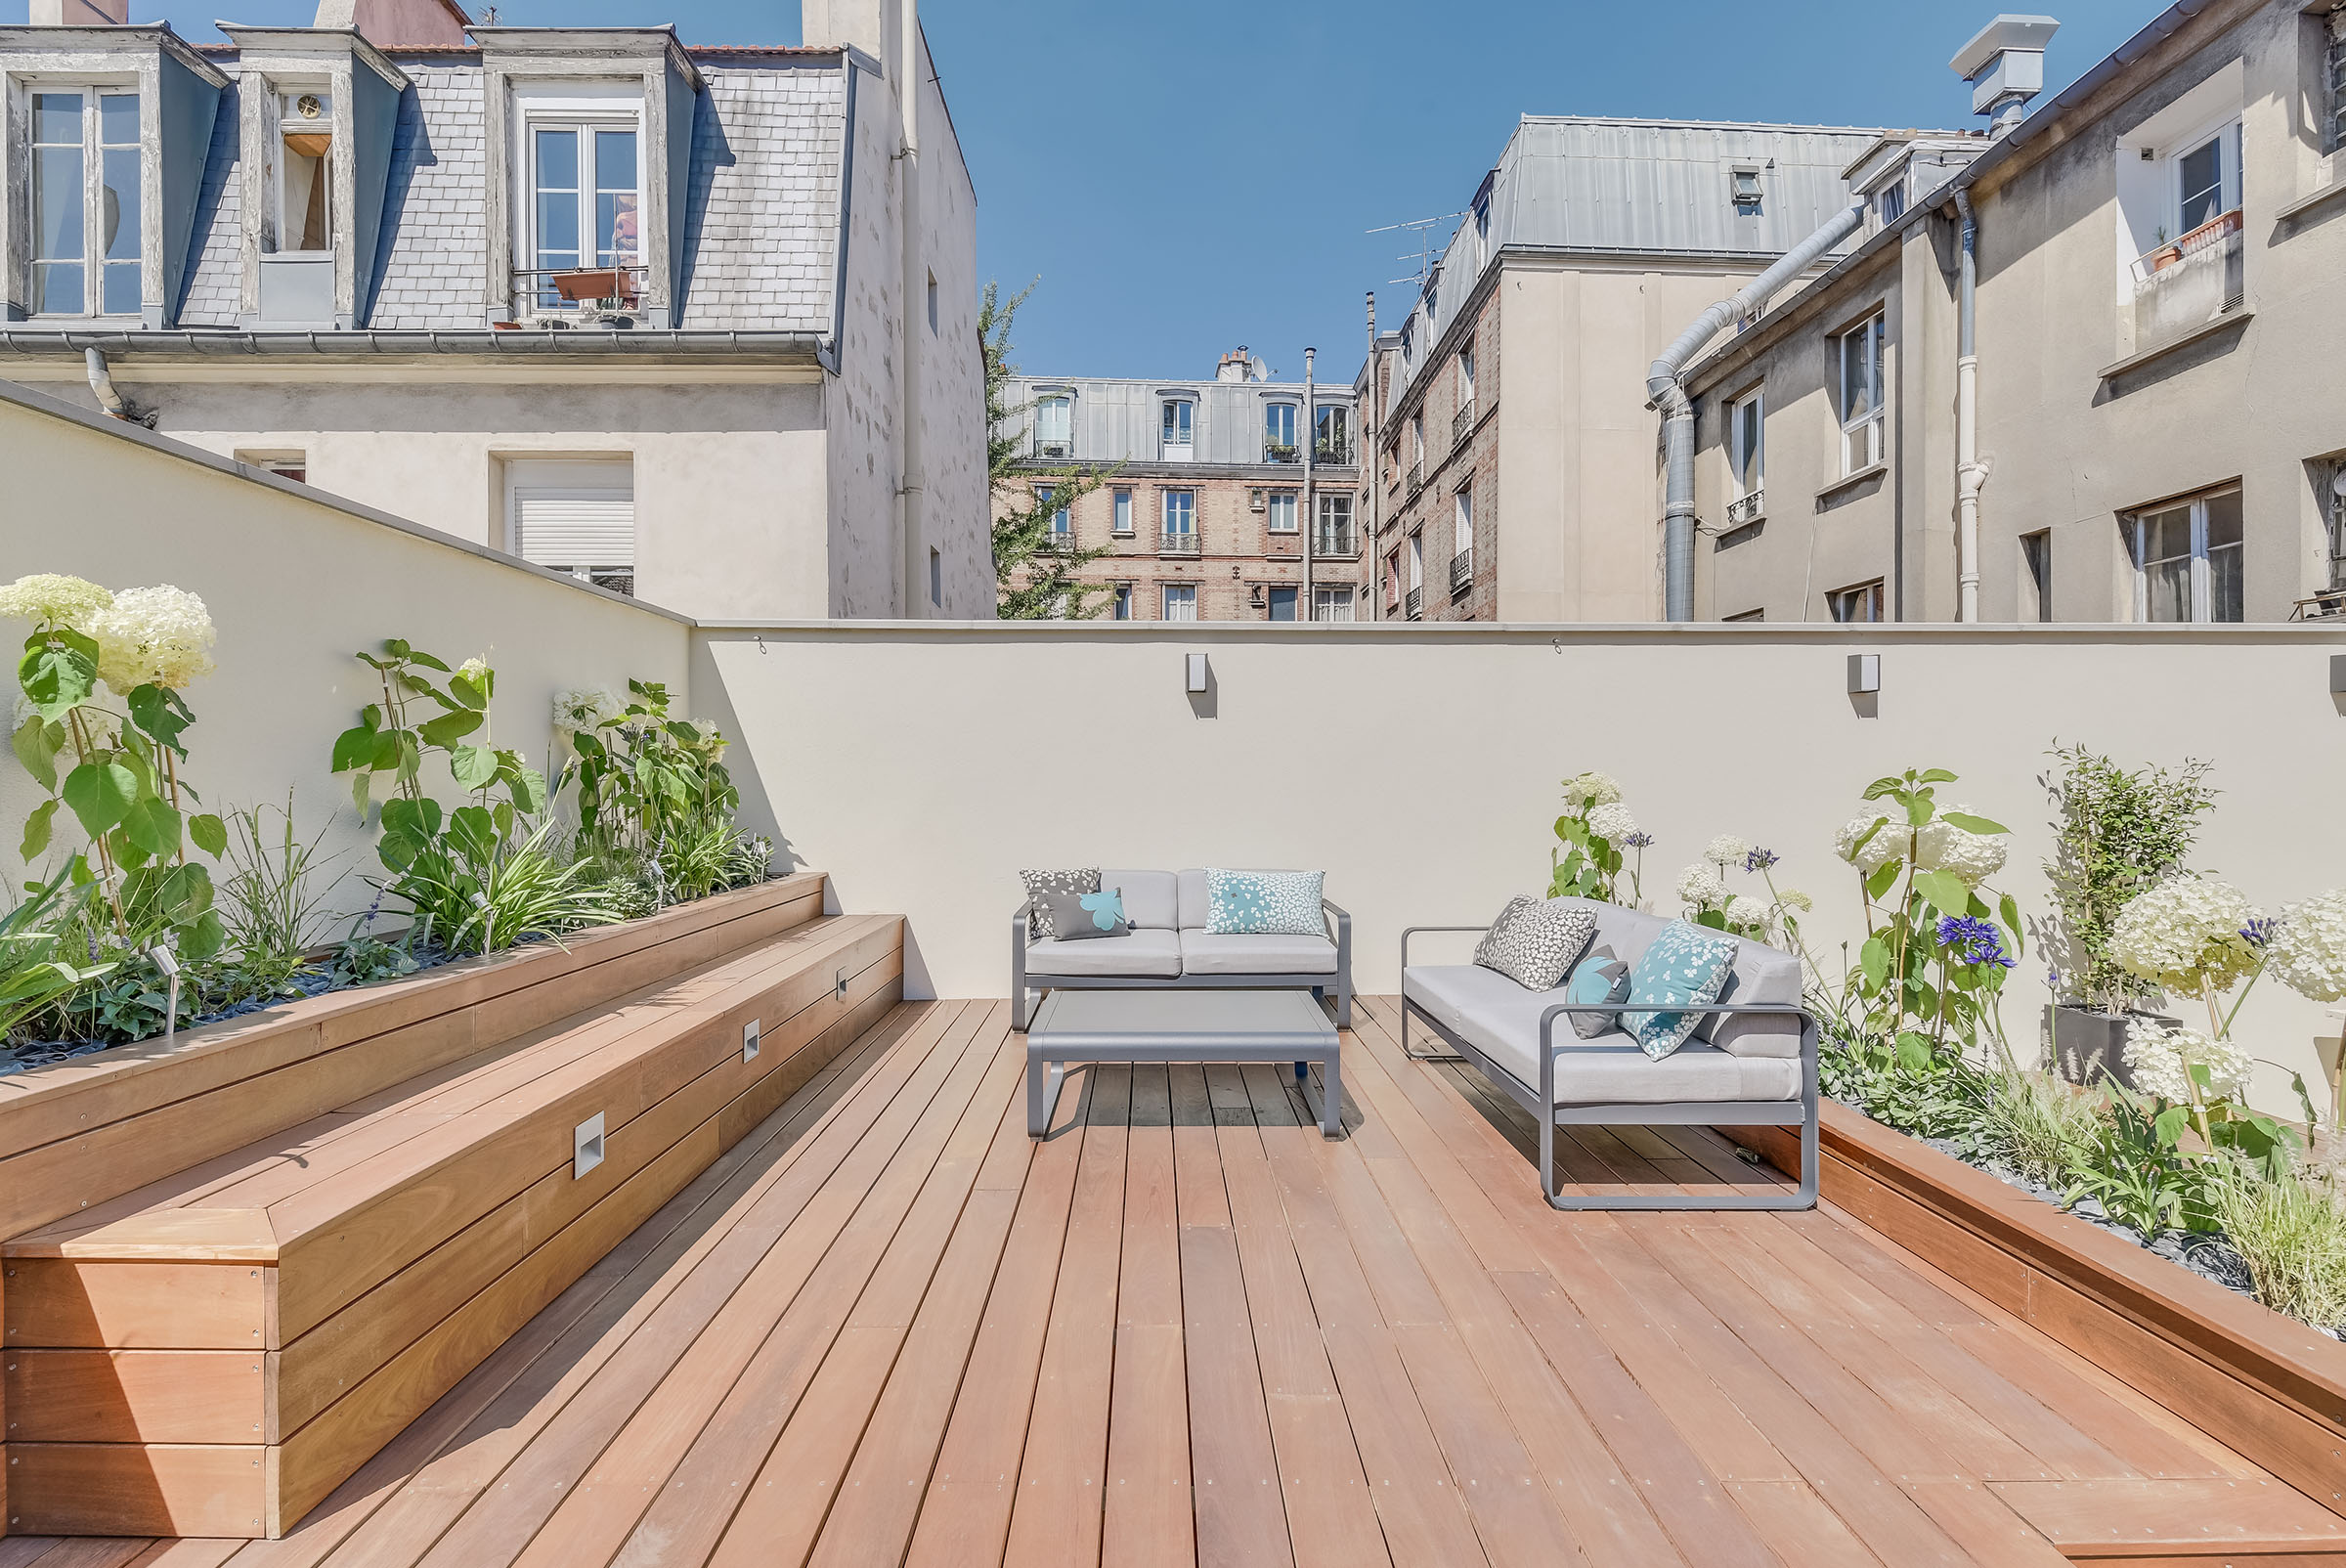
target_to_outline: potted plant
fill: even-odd
[[[2179,243],[2169,241],[2166,229],[2162,225],[2155,230],[2153,250],[2150,257],[2150,269],[2154,274],[2179,263],[2182,258],[2182,252]]]
[[[2140,893],[2179,870],[2193,844],[2199,818],[2214,805],[2215,791],[2204,782],[2209,764],[2189,760],[2179,768],[2147,767],[2129,770],[2079,744],[2054,751],[2061,769],[2052,789],[2061,813],[2055,857],[2045,867],[2054,888],[2065,959],[2052,974],[2056,1001],[2048,1010],[2048,1030],[2058,1069],[2072,1082],[2098,1086],[2107,1074],[2128,1089],[2135,1087],[2123,1056],[2128,1027],[2137,1019],[2157,1018],[2139,1009],[2152,989],[2111,956],[2110,934],[2121,909]]]

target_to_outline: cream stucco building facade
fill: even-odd
[[[807,0],[803,47],[687,49],[669,27],[514,27],[475,24],[450,0],[325,0],[315,28],[229,28],[229,47],[192,47],[161,25],[0,26],[7,220],[0,220],[0,374],[92,405],[113,397],[150,427],[356,501],[708,619],[982,616],[992,611],[972,185],[924,39],[884,0]],[[67,163],[85,188],[59,196]]]

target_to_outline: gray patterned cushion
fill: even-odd
[[[1058,941],[1127,936],[1131,929],[1125,917],[1119,893],[1109,888],[1089,893],[1066,893],[1049,890],[1035,894],[1035,903],[1052,925]]]
[[[1570,1002],[1593,1005],[1626,1001],[1630,991],[1631,967],[1617,957],[1610,945],[1593,946],[1572,969],[1567,984]],[[1576,1034],[1586,1040],[1618,1028],[1618,1015],[1593,1013],[1568,1015]]]
[[[1040,895],[1047,893],[1074,894],[1097,893],[1101,887],[1099,867],[1081,869],[1048,870],[1021,870],[1021,878],[1028,896],[1028,920],[1030,936],[1038,940],[1057,936],[1049,911]]]
[[[1472,962],[1507,977],[1531,991],[1554,990],[1594,935],[1596,917],[1586,909],[1528,896],[1510,899],[1479,943]]]

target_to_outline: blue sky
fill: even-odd
[[[980,276],[1038,287],[1020,319],[1016,359],[1033,372],[1189,376],[1208,373],[1219,352],[1246,342],[1283,375],[1301,376],[1304,346],[1318,346],[1322,377],[1348,381],[1362,360],[1365,289],[1378,289],[1380,318],[1396,322],[1412,298],[1404,236],[1365,231],[1463,207],[1522,111],[1906,126],[1971,125],[1968,89],[1944,64],[1996,8],[1919,0],[1693,0],[1625,5],[1610,0],[1278,3],[1233,0],[927,0],[923,17],[978,195]],[[503,0],[499,20],[515,24],[677,22],[688,43],[798,42],[798,6],[762,0]],[[2048,65],[2049,91],[2065,85],[2163,9],[2162,0],[2062,0]],[[315,0],[172,0],[161,10],[187,37],[216,40],[213,16],[254,23],[309,22]]]

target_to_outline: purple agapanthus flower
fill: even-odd
[[[1943,916],[1938,923],[1937,938],[1940,945],[1948,949],[1957,961],[1970,964],[1994,964],[2008,969],[2016,966],[2017,960],[2007,955],[2003,949],[2000,930],[1992,922],[1973,917]]]
[[[1761,848],[1755,848],[1748,852],[1745,861],[1746,871],[1756,873],[1768,869],[1778,862],[1778,856],[1771,850]]]
[[[2261,949],[2270,943],[2278,934],[2280,924],[2271,917],[2254,917],[2238,932],[2251,947]]]
[[[1630,834],[1622,841],[1624,848],[1642,849],[1650,846],[1656,841],[1651,834],[1641,830]]]

